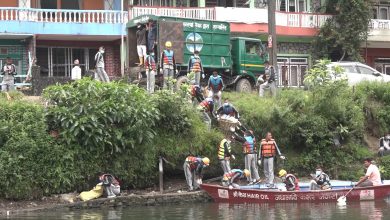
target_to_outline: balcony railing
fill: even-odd
[[[20,21],[43,22],[50,22],[73,23],[109,23],[114,24],[123,23],[127,23],[128,19],[128,12],[115,11],[103,10],[73,10],[51,9],[20,8],[8,8],[0,7],[0,20],[13,21]]]
[[[143,15],[148,14],[159,16],[181,17],[184,18],[200,19],[207,20],[215,20],[215,9],[213,8],[181,8],[159,7],[146,7],[138,6],[136,7],[131,7],[129,10],[129,19],[135,18],[135,17]]]
[[[373,30],[390,30],[390,20],[373,19],[371,19],[371,21],[369,25],[369,28]]]
[[[181,8],[159,7],[136,6],[129,9],[129,19],[142,15],[149,14],[160,16],[167,16],[187,18],[223,21],[242,23],[268,23],[268,9],[230,8],[219,7],[209,8]],[[320,28],[326,21],[326,20],[332,17],[331,15],[308,13],[276,12],[276,24],[279,26],[298,27],[307,28]]]

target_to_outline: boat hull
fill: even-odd
[[[321,190],[317,191],[293,191],[295,192],[272,190],[250,189],[231,189],[218,185],[202,184],[201,187],[204,190],[217,202],[240,203],[269,203],[292,202],[337,202],[338,198],[347,194],[350,189]],[[347,196],[347,201],[355,201],[374,200],[387,198],[390,194],[390,185],[384,185],[380,186],[355,188]]]

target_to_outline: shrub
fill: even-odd
[[[0,194],[2,197],[15,199],[36,198],[43,195],[70,191],[82,176],[75,167],[72,150],[62,145],[58,145],[49,135],[47,131],[47,127],[45,123],[43,107],[19,101],[13,101],[11,102],[1,102],[0,107],[0,168],[3,172],[0,176],[0,188],[2,188]]]

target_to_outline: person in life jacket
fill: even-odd
[[[261,180],[259,176],[256,161],[257,156],[256,145],[256,140],[253,131],[244,131],[244,137],[240,136],[237,132],[234,133],[233,138],[238,141],[242,143],[245,162],[245,169],[248,169],[250,172],[250,176],[246,178],[248,181],[248,185],[258,184]]]
[[[224,104],[220,107],[217,110],[217,115],[222,116],[228,116],[233,117],[237,119],[239,119],[239,114],[237,110],[235,108],[229,101],[228,99],[225,99]]]
[[[311,180],[310,185],[310,190],[328,190],[332,189],[330,182],[330,180],[329,175],[323,172],[322,168],[319,166],[317,166],[315,174],[313,174],[311,175],[313,179]]]
[[[230,158],[235,159],[235,158],[231,151],[231,147],[230,145],[231,141],[231,137],[227,136],[227,137],[223,139],[220,143],[218,147],[218,159],[220,163],[224,173],[228,173],[231,170],[230,165]]]
[[[198,85],[191,85],[188,87],[188,91],[191,97],[193,104],[195,100],[196,99],[198,103],[201,103],[204,99],[202,92],[202,88]]]
[[[120,193],[120,184],[119,182],[113,175],[109,174],[101,174],[99,177],[100,184],[103,185],[105,191],[107,196],[107,198],[112,198],[118,196]]]
[[[145,65],[147,80],[147,90],[149,94],[154,93],[155,82],[156,68],[156,63],[154,57],[154,52],[152,51],[151,50],[147,56],[146,55],[145,61]]]
[[[282,178],[283,183],[284,183],[287,190],[288,191],[298,191],[300,190],[299,185],[298,178],[297,178],[292,174],[288,174],[286,170],[282,169],[281,169],[278,174],[279,174],[279,177]]]
[[[165,48],[161,54],[159,62],[160,62],[160,73],[162,69],[163,77],[163,89],[167,88],[172,90],[173,88],[173,84],[172,80],[173,80],[176,69],[175,57],[174,52],[172,49],[172,42],[168,40],[165,44]]]
[[[250,171],[246,169],[242,170],[238,169],[233,169],[227,173],[224,174],[222,180],[222,185],[224,186],[228,186],[230,190],[231,189],[236,188],[240,188],[238,184],[236,183],[242,178],[249,177],[250,175]]]
[[[199,185],[202,184],[202,172],[205,167],[209,166],[210,161],[209,158],[205,157],[201,158],[203,157],[187,156],[183,165],[183,166],[188,187],[189,187],[189,191],[193,191],[194,190],[199,189]]]
[[[266,183],[267,183],[269,187],[273,187],[274,181],[274,158],[276,157],[277,153],[283,161],[285,158],[281,153],[275,141],[272,137],[272,136],[271,132],[267,132],[266,138],[265,138],[261,140],[259,156],[258,164],[259,166],[263,163],[264,174],[266,179]]]
[[[2,84],[2,91],[6,92],[10,91],[15,90],[14,81],[14,76],[17,75],[16,71],[16,67],[13,63],[12,59],[9,57],[7,57],[6,62],[6,63],[2,68],[0,72],[0,73],[3,77]]]
[[[201,103],[200,102],[197,108],[200,112],[201,111],[203,118],[203,120],[206,124],[209,131],[211,128],[211,119],[209,114],[210,114],[214,117],[215,117],[213,112],[214,108],[214,103],[213,99],[209,98],[205,98]]]
[[[221,105],[222,93],[222,91],[225,87],[222,77],[218,75],[218,71],[214,69],[213,73],[212,77],[211,75],[208,82],[209,94],[208,96],[214,99],[218,107],[218,109]]]
[[[195,50],[194,53],[189,59],[188,63],[188,67],[187,72],[193,72],[195,75],[195,85],[200,85],[200,81],[201,75],[202,74],[204,73],[203,68],[202,62],[200,57],[199,55],[199,51]]]

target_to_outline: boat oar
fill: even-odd
[[[338,198],[337,200],[338,204],[346,204],[346,196],[356,187],[352,187],[345,195]]]

